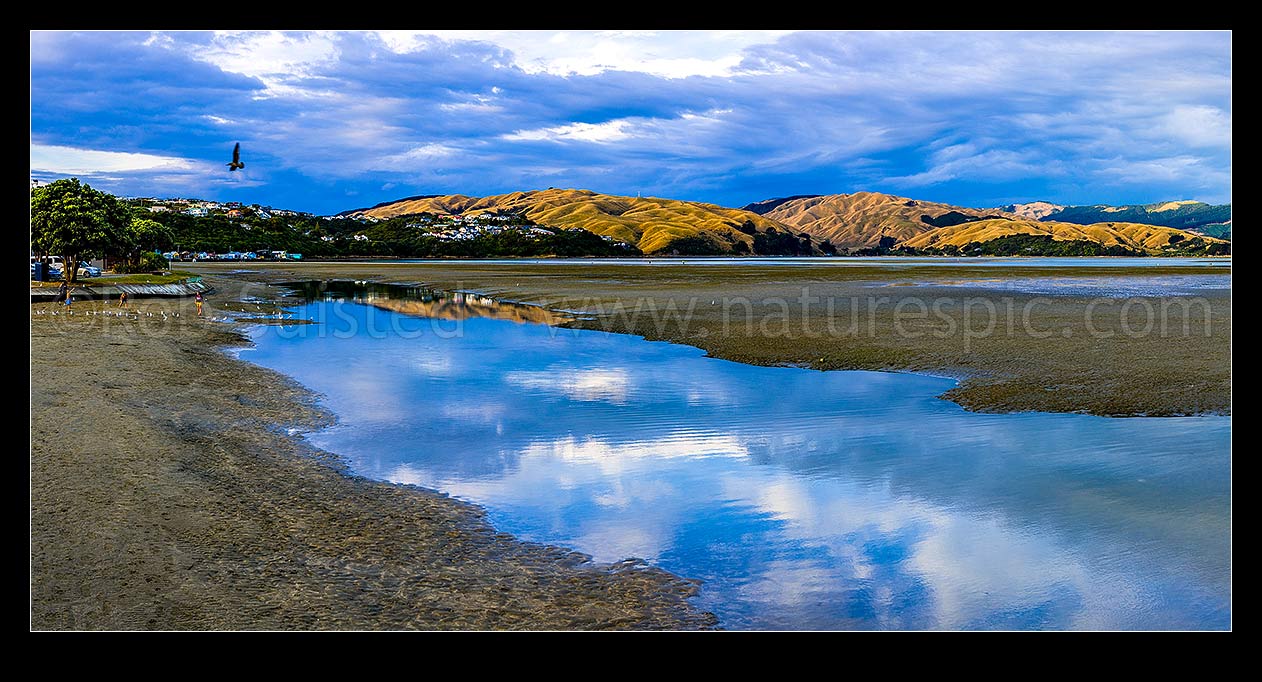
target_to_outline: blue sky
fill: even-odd
[[[1227,203],[1231,192],[1231,34],[1227,32],[1082,32],[1056,33],[697,31],[620,32],[470,31],[408,32],[35,32],[31,33],[31,175],[43,179],[72,176],[122,195],[189,196],[267,204],[326,214],[415,194],[490,194],[555,186],[706,201],[733,206],[775,196],[872,190],[977,207],[1036,200],[1066,203],[1143,203],[1177,198]],[[236,141],[241,144],[246,170],[229,174],[224,166]]]

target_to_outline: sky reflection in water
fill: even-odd
[[[242,358],[288,374],[323,395],[340,422],[310,437],[314,444],[344,456],[356,472],[373,478],[437,488],[485,506],[496,527],[527,539],[573,547],[605,562],[638,556],[683,576],[706,580],[697,601],[730,628],[1224,628],[1230,626],[1229,418],[1108,419],[1081,415],[970,413],[937,397],[952,381],[919,375],[755,367],[705,357],[698,349],[599,332],[570,330],[484,317],[438,321],[359,303],[322,301],[298,307],[297,317],[324,320],[325,324],[258,328]]]

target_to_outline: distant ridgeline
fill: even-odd
[[[1230,253],[1230,207],[1187,202],[1117,207],[1070,207],[1041,202],[978,210],[873,192],[833,195],[803,195],[765,200],[734,209],[700,202],[600,194],[586,190],[550,189],[481,197],[458,195],[420,195],[323,217],[294,211],[191,200],[128,199],[133,206],[173,229],[178,251],[225,253],[232,251],[287,251],[311,258],[388,257],[605,257],[651,255],[939,255],[1118,256],[1213,255]]]
[[[981,220],[973,220],[924,232],[898,244],[897,249],[909,254],[979,256],[986,255],[1007,256],[1028,255],[1051,256],[1074,256],[1225,255],[1231,253],[1229,242],[1170,227],[1122,222],[1103,222],[1084,225],[1055,221],[989,217]]]
[[[153,217],[173,229],[177,251],[218,253],[279,250],[303,254],[304,258],[411,257],[534,257],[538,256],[593,257],[639,255],[638,249],[583,230],[569,230],[539,226],[517,215],[488,215],[474,221],[454,221],[427,214],[411,215],[385,220],[342,217],[321,217],[305,214],[272,215],[270,210],[232,209],[232,214],[213,212],[206,215],[192,215],[182,212],[162,212]]]
[[[816,244],[811,235],[791,230],[789,226],[749,211],[699,202],[652,197],[609,195],[586,190],[551,188],[480,197],[459,194],[398,201],[353,213],[354,217],[376,220],[426,213],[438,216],[458,216],[464,219],[488,214],[511,213],[541,226],[563,229],[581,229],[633,247],[643,254],[666,255],[699,255],[791,253],[795,255],[827,252],[829,246]]]
[[[743,207],[834,245],[840,254],[859,255],[877,254],[1022,255],[1209,255],[1229,252],[1231,247],[1208,232],[1197,233],[1141,220],[1130,222],[1118,217],[1132,213],[1100,210],[1105,217],[1082,225],[1056,219],[1067,207],[1041,202],[990,209],[975,209],[873,192],[858,192],[851,194],[798,196],[757,202]],[[1169,219],[1178,214],[1194,214],[1197,209],[1184,201],[1150,206],[1149,214]],[[1202,212],[1205,220],[1221,218],[1222,212]]]
[[[1230,253],[1230,243],[1217,241],[1211,242],[1199,236],[1185,240],[1179,235],[1172,236],[1170,243],[1161,247],[1161,252],[1157,254],[1148,249],[1138,248],[1120,243],[1107,244],[1087,239],[1058,239],[1050,234],[1013,233],[980,241],[971,241],[959,245],[947,243],[939,246],[927,246],[917,247],[901,244],[891,253],[912,255],[979,256],[1141,256],[1162,255],[1175,256],[1226,255]]]
[[[1171,201],[1142,205],[1120,205],[1063,206],[1042,202],[1004,206],[1001,210],[1043,221],[1055,221],[1085,225],[1107,222],[1124,222],[1171,227],[1222,239],[1230,239],[1231,204],[1213,205],[1195,201]]]

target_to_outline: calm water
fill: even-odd
[[[295,315],[321,324],[256,328],[244,359],[284,372],[320,393],[340,422],[309,437],[315,445],[344,456],[356,472],[373,478],[437,488],[486,507],[495,526],[523,538],[573,547],[605,562],[637,556],[681,575],[705,580],[697,604],[717,614],[726,628],[1144,628],[1225,628],[1230,626],[1229,418],[1111,419],[1079,415],[970,413],[935,396],[954,385],[950,380],[907,374],[754,367],[705,357],[696,349],[600,332],[565,330],[521,320],[509,307],[500,313],[450,314],[452,309],[494,306],[473,299],[430,319],[372,295],[358,302],[320,300],[295,308]]]
[[[961,287],[976,291],[1032,293],[1046,296],[1100,297],[1109,298],[1137,296],[1159,297],[1221,294],[1231,290],[1230,274],[1211,274],[1107,277],[978,277],[965,280],[941,280],[913,281],[907,283],[926,286]],[[898,286],[898,282],[880,282],[873,286]]]
[[[668,267],[688,265],[731,266],[867,266],[878,265],[896,268],[934,266],[1015,267],[1063,267],[1067,268],[1205,266],[1221,267],[1225,270],[1231,269],[1231,258],[1117,257],[929,257],[875,256],[871,257],[690,257],[636,258],[494,259],[471,259],[458,261],[464,263],[520,265],[535,264],[558,265],[640,265],[656,267]],[[378,265],[432,263],[450,265],[451,259],[403,259],[399,260],[368,261]]]

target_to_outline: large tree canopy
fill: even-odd
[[[31,192],[31,245],[37,253],[60,255],[65,263],[64,276],[67,281],[74,282],[80,260],[88,256],[113,250],[117,245],[128,241],[127,229],[131,218],[125,205],[109,194],[96,190],[74,178],[58,180]]]
[[[166,226],[149,218],[139,217],[133,217],[130,222],[125,232],[126,242],[118,245],[120,253],[126,257],[129,263],[137,263],[141,253],[170,248],[174,241],[173,231]]]
[[[128,231],[131,244],[134,248],[141,250],[150,250],[170,248],[174,238],[171,230],[164,225],[151,219],[136,217],[131,220]]]

